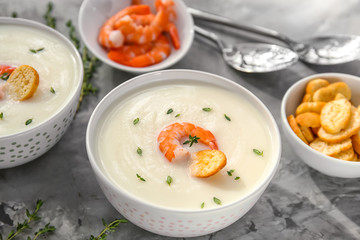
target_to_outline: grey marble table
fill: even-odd
[[[70,128],[54,148],[36,160],[22,166],[10,169],[0,170],[0,233],[4,234],[9,232],[23,216],[25,208],[32,209],[37,199],[45,200],[41,213],[43,223],[51,222],[57,229],[53,234],[47,235],[46,239],[89,239],[90,235],[95,235],[103,228],[101,219],[108,221],[121,217],[105,198],[97,183],[87,158],[85,146],[85,132],[88,120],[95,106],[111,89],[134,76],[103,64],[98,67],[92,82],[99,90],[96,94],[86,97]],[[230,226],[218,232],[195,239],[335,239],[360,239],[360,180],[329,177],[307,167],[295,154],[286,139],[282,138],[283,149],[281,163],[273,180],[256,205],[242,218]],[[295,39],[334,33],[356,34],[360,36],[360,0],[334,0],[330,1],[316,0],[229,0],[225,1],[213,0],[185,0],[186,5],[229,17],[245,23],[259,25],[280,31]],[[249,89],[266,104],[280,126],[280,102],[287,88],[301,78],[317,72],[340,72],[360,76],[360,65],[358,61],[342,65],[327,67],[311,66],[300,62],[285,70],[266,74],[247,74],[235,71],[224,63],[221,56],[214,45],[200,37],[196,37],[188,54],[171,68],[178,69],[195,69],[224,76]],[[13,11],[20,17],[34,20],[44,23],[43,17],[48,1],[42,0],[0,0],[0,16],[10,16]],[[81,0],[54,0],[54,9],[53,14],[57,19],[57,29],[67,36],[68,31],[65,24],[70,18],[76,26]],[[131,223],[126,223],[119,226],[116,231],[107,239],[169,239],[141,229]],[[196,23],[220,34],[228,43],[269,40],[250,35],[243,35],[231,29],[201,22]]]

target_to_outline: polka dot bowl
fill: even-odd
[[[50,116],[44,121],[24,131],[12,134],[0,136],[0,169],[9,168],[21,165],[31,161],[42,155],[57,143],[68,128],[75,114],[80,93],[83,74],[82,62],[78,52],[71,42],[57,31],[42,24],[30,20],[0,17],[0,24],[23,26],[43,31],[47,34],[54,36],[56,38],[68,48],[74,57],[77,71],[76,74],[76,88],[71,91],[66,99],[66,101],[54,114]]]
[[[192,237],[204,235],[220,230],[240,219],[244,214],[248,212],[257,201],[268,185],[275,173],[280,160],[281,148],[281,144],[280,135],[276,124],[271,114],[262,102],[249,91],[234,82],[219,76],[203,72],[190,70],[165,70],[141,75],[125,82],[110,92],[98,105],[95,109],[89,121],[86,136],[86,146],[89,160],[102,190],[106,197],[118,212],[127,219],[136,225],[156,234],[173,237]],[[211,208],[179,209],[152,203],[146,199],[138,197],[122,188],[111,179],[106,173],[100,158],[98,146],[99,132],[105,115],[114,104],[129,96],[130,93],[135,93],[149,87],[166,82],[169,83],[180,80],[184,82],[196,84],[206,84],[220,88],[224,88],[242,96],[261,112],[259,113],[264,117],[271,135],[271,146],[270,148],[272,153],[265,171],[256,184],[247,194],[231,203],[225,204]]]

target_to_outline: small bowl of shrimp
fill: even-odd
[[[79,14],[79,28],[81,37],[88,48],[95,55],[103,62],[111,66],[120,70],[137,73],[149,72],[167,68],[181,60],[191,47],[194,38],[193,21],[191,16],[187,11],[186,5],[180,0],[124,0],[120,1],[114,0],[101,1],[93,0],[84,0],[81,6]]]
[[[280,160],[281,142],[277,125],[270,112],[262,102],[248,90],[228,79],[204,72],[189,70],[162,70],[137,76],[118,86],[102,99],[93,112],[88,124],[86,136],[86,146],[89,160],[97,180],[107,199],[121,215],[136,225],[153,233],[173,237],[192,237],[209,234],[222,229],[237,221],[252,208],[268,185],[275,173]]]

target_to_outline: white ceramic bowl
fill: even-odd
[[[131,67],[119,64],[111,60],[107,56],[107,52],[99,44],[97,40],[99,30],[106,20],[122,9],[130,5],[131,5],[131,0],[104,0],[100,1],[96,0],[84,0],[80,9],[78,23],[79,21],[79,29],[81,37],[91,52],[103,62],[115,68],[125,71],[137,73],[151,72],[152,71],[168,68],[183,58],[190,48],[194,38],[193,21],[192,17],[187,11],[186,6],[182,0],[173,0],[176,6],[177,14],[176,26],[177,26],[181,44],[181,48],[177,50],[172,48],[170,56],[163,61],[157,64],[151,66],[139,68]],[[143,0],[143,3],[153,7],[154,3],[154,0]]]
[[[284,134],[296,153],[306,164],[322,173],[330,176],[346,178],[355,178],[360,177],[360,162],[354,162],[341,160],[327,156],[313,149],[298,138],[289,125],[286,117],[295,113],[296,108],[301,102],[303,96],[304,96],[306,84],[312,79],[317,78],[324,78],[331,82],[342,81],[348,84],[352,91],[352,103],[357,107],[360,103],[360,78],[356,76],[338,73],[323,73],[309,76],[300,80],[288,89],[282,100],[281,109],[281,123]]]
[[[28,162],[37,158],[46,152],[58,142],[69,126],[75,115],[82,84],[83,72],[83,67],[80,55],[76,49],[70,41],[57,31],[40,23],[24,19],[16,18],[8,18],[0,17],[0,24],[25,26],[26,27],[40,30],[48,34],[53,36],[62,42],[62,44],[68,48],[75,58],[76,68],[78,68],[78,73],[76,77],[77,84],[75,89],[70,92],[71,96],[67,98],[67,102],[51,116],[46,120],[38,125],[21,132],[4,136],[0,136],[0,169],[14,167]]]
[[[259,99],[246,89],[232,81],[219,76],[199,71],[185,70],[165,70],[146,74],[136,77],[120,85],[105,96],[95,109],[89,121],[86,136],[86,145],[89,159],[98,181],[105,195],[112,205],[125,217],[133,223],[149,231],[157,234],[175,237],[190,237],[208,234],[222,229],[236,221],[240,218],[254,205],[261,195],[274,175],[280,160],[281,150],[281,142],[278,128],[274,119],[269,111]],[[189,83],[201,83],[227,90],[240,95],[257,109],[264,118],[270,132],[272,141],[271,152],[274,153],[270,159],[265,172],[254,188],[247,195],[231,204],[221,206],[213,209],[185,210],[174,209],[167,207],[161,207],[148,202],[144,199],[136,197],[114,184],[104,172],[96,150],[98,130],[106,113],[112,106],[131,94],[135,93],[141,89],[164,83],[173,83],[180,80]]]

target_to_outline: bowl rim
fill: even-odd
[[[78,51],[72,43],[63,34],[56,30],[44,24],[31,20],[22,18],[0,17],[0,24],[15,25],[34,28],[46,32],[48,32],[53,35],[65,44],[74,55],[75,61],[79,64],[78,76],[75,77],[80,79],[79,80],[73,95],[69,98],[68,98],[66,103],[48,118],[37,125],[33,127],[23,131],[17,133],[1,136],[0,135],[0,140],[5,140],[14,138],[18,138],[22,136],[30,134],[32,132],[37,131],[50,122],[51,122],[59,116],[63,114],[63,113],[69,105],[78,94],[76,93],[80,92],[82,84],[84,71],[83,68],[83,64],[80,55]]]
[[[108,93],[97,105],[90,117],[86,132],[86,147],[89,160],[94,172],[96,176],[101,177],[102,181],[104,181],[115,191],[126,196],[133,201],[158,210],[167,211],[175,213],[184,213],[188,214],[199,213],[208,213],[220,211],[230,208],[247,200],[262,192],[270,182],[278,169],[281,157],[281,136],[274,117],[264,103],[250,91],[239,84],[224,77],[210,73],[196,70],[182,69],[172,69],[168,70],[164,70],[143,74],[132,78],[119,85]],[[90,143],[95,133],[95,125],[100,121],[95,119],[97,111],[102,111],[106,112],[111,106],[113,102],[105,103],[114,95],[120,96],[116,93],[129,85],[133,85],[152,75],[173,74],[174,77],[169,80],[174,80],[180,78],[176,76],[182,73],[195,74],[215,78],[228,84],[240,89],[241,93],[249,96],[254,103],[262,107],[260,114],[270,120],[268,123],[269,128],[275,135],[270,137],[277,142],[277,148],[274,147],[272,167],[261,177],[262,181],[256,184],[253,190],[251,191],[243,197],[233,202],[218,207],[207,209],[180,209],[161,206],[136,197],[129,192],[121,189],[103,173],[95,159],[95,155]],[[203,81],[198,79],[192,79],[196,81]],[[104,110],[101,110],[106,103]],[[216,86],[213,82],[211,85]],[[134,88],[140,88],[138,86]]]
[[[104,58],[98,54],[96,49],[94,49],[87,38],[83,28],[83,24],[86,8],[91,0],[84,0],[80,7],[78,19],[79,30],[81,38],[90,51],[98,58],[103,62],[112,67],[120,70],[135,73],[145,73],[159,70],[164,69],[170,67],[179,61],[187,54],[191,47],[194,40],[194,23],[193,19],[191,15],[187,10],[187,6],[185,4],[183,0],[175,0],[177,5],[178,3],[185,12],[186,20],[192,28],[187,32],[186,37],[189,39],[188,44],[184,45],[183,43],[179,50],[175,50],[172,46],[172,51],[181,51],[179,55],[175,58],[170,61],[168,58],[158,64],[156,64],[146,67],[141,67],[139,68],[135,67],[131,67],[117,63],[113,61],[108,58]]]
[[[293,131],[288,123],[286,113],[286,107],[291,97],[291,94],[296,90],[303,84],[304,84],[312,79],[319,78],[336,78],[340,79],[345,78],[351,78],[360,82],[360,77],[354,75],[342,73],[330,72],[325,73],[319,73],[310,75],[306,77],[302,78],[292,85],[286,92],[282,99],[281,106],[281,121],[286,131],[291,138],[291,139],[304,148],[308,150],[316,156],[319,157],[324,158],[328,161],[338,164],[340,163],[344,165],[348,165],[349,167],[360,166],[360,162],[348,161],[335,158],[326,155],[319,152],[312,148],[301,140]],[[330,79],[330,82],[335,81]]]

